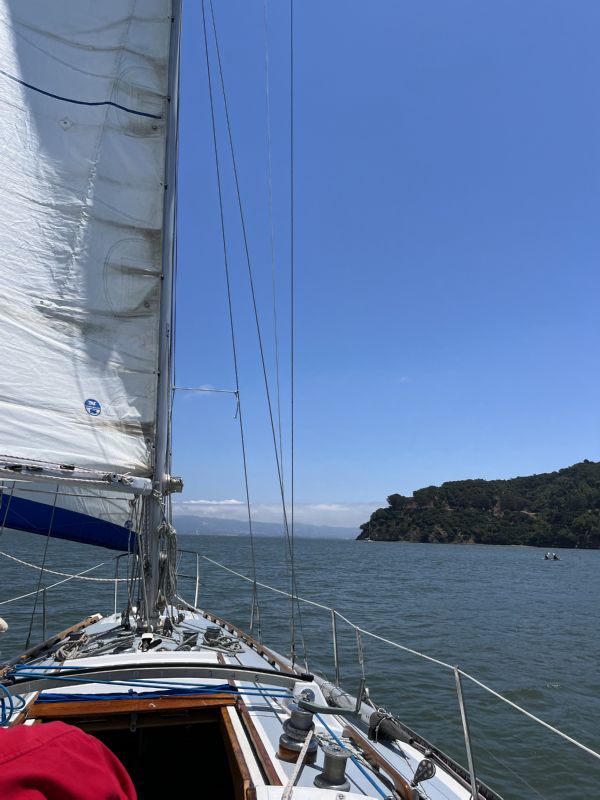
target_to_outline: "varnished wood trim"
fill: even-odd
[[[242,697],[238,696],[236,704],[240,715],[240,719],[254,751],[258,763],[262,770],[263,774],[269,784],[277,786],[282,784],[266,748],[255,726],[248,709]],[[216,657],[221,665],[226,665],[226,661],[224,655],[219,652]],[[230,685],[235,685],[234,681],[229,681]]]
[[[14,720],[10,722],[10,727],[18,725],[24,722],[28,717],[30,709],[33,705],[39,695],[39,692],[36,692],[34,696],[27,704],[19,713]]]
[[[224,734],[228,757],[230,759],[236,792],[237,797],[241,800],[255,800],[256,796],[255,786],[252,781],[248,766],[236,733],[226,708],[221,708],[221,723],[225,729]]]
[[[235,697],[228,695],[212,695],[192,696],[188,695],[184,697],[143,698],[139,697],[120,700],[103,700],[52,702],[40,702],[31,706],[28,714],[29,718],[43,719],[90,718],[100,716],[111,716],[120,714],[139,713],[159,713],[166,711],[206,708],[218,708],[235,705]]]
[[[269,754],[254,724],[247,706],[240,696],[237,701],[238,710],[244,727],[257,756],[260,765],[270,785],[278,786],[283,785]]]
[[[374,763],[378,765],[393,781],[396,791],[398,791],[403,800],[412,800],[413,796],[412,790],[409,783],[403,775],[394,767],[389,762],[377,749],[363,733],[349,724],[344,729],[343,736],[348,737],[364,751]]]

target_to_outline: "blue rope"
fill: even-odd
[[[258,696],[254,692],[236,691],[232,686],[225,689],[218,687],[213,687],[209,690],[201,690],[192,687],[188,690],[181,690],[137,692],[131,689],[126,693],[122,692],[116,693],[78,693],[64,694],[53,692],[41,692],[36,702],[57,702],[107,700],[119,700],[135,698],[144,699],[151,699],[165,697],[182,697],[192,695],[210,695],[214,694],[242,696],[247,695],[254,697]],[[273,695],[279,699],[288,699],[283,695]],[[261,692],[260,697],[265,697]]]
[[[204,692],[176,690],[169,692],[155,692],[151,691],[147,692],[136,692],[132,690],[126,693],[122,692],[116,693],[76,693],[66,694],[46,692],[41,692],[35,703],[67,702],[72,701],[119,700],[130,699],[155,699],[168,696],[173,697],[181,697],[192,694],[205,694]],[[225,692],[219,691],[218,694],[225,694]]]
[[[368,773],[355,756],[348,749],[339,738],[327,724],[324,720],[321,715],[317,714],[317,718],[321,724],[325,727],[329,734],[336,742],[340,747],[348,753],[351,760],[363,775],[382,797],[385,798],[389,797],[389,793],[383,790]]]
[[[59,667],[47,664],[36,664],[18,663],[13,665],[13,669],[7,675],[12,676],[19,674],[23,671],[30,671],[34,670],[47,671],[58,669],[62,671],[73,670],[81,671],[83,669],[81,666],[73,665],[63,665]]]
[[[52,691],[41,692],[35,702],[47,702],[94,699],[125,699],[134,697],[148,699],[166,696],[183,696],[195,694],[237,694],[235,688],[226,684],[212,687],[212,692],[206,687],[198,687],[176,688],[167,690],[139,692],[132,688],[127,692],[101,693],[75,693],[63,694]],[[111,686],[113,682],[99,682]]]
[[[107,692],[95,694],[62,694],[47,692],[41,692],[35,703],[62,703],[97,700],[129,700],[133,699],[148,700],[164,697],[185,697],[191,695],[209,695],[213,694],[232,695],[249,695],[256,698],[256,694],[247,692],[225,691],[221,689],[216,692],[212,691],[199,691],[196,689],[192,689],[188,692],[175,690],[171,692],[135,692],[131,690],[128,692]],[[288,699],[281,695],[274,695],[279,699]]]
[[[267,690],[252,686],[239,688],[229,684],[211,685],[206,684],[194,685],[162,681],[143,680],[129,681],[107,680],[78,676],[72,675],[45,675],[48,679],[59,682],[63,682],[128,687],[130,695],[135,695],[140,697],[153,698],[168,695],[172,696],[176,695],[183,696],[195,694],[218,694],[245,695],[251,697],[272,697],[282,699],[293,698],[287,690],[276,688]],[[123,699],[125,693],[93,693],[71,694],[45,693],[39,696],[38,701],[52,702],[77,700],[118,699]],[[29,674],[27,668],[16,668],[12,674],[21,678],[40,678],[40,671]],[[136,692],[133,687],[154,689],[154,691],[142,692]],[[48,670],[46,666],[36,666],[37,670]],[[68,667],[65,669],[81,669],[78,667]],[[7,689],[3,686],[4,691],[8,693]]]
[[[26,701],[24,696],[20,695],[12,695],[13,699],[13,703],[16,699],[17,700],[19,701],[19,705],[15,705],[14,708],[15,711],[19,711],[26,707]]]
[[[103,101],[89,101],[79,100],[58,95],[42,89],[34,85],[24,81],[0,69],[0,74],[14,82],[43,95],[48,97],[73,104],[88,106],[111,106],[128,113],[153,119],[162,119],[161,115],[152,114],[127,107],[109,100]]]
[[[12,695],[4,685],[0,684],[3,692],[4,692],[4,696],[1,701],[1,705],[0,724],[5,725],[13,714],[15,709]],[[8,701],[9,712],[8,717],[6,711],[6,704]]]

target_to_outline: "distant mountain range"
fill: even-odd
[[[185,534],[214,535],[248,535],[248,524],[244,521],[203,516],[174,514],[174,524],[178,533]],[[356,538],[356,528],[350,528],[316,525],[294,522],[294,535],[301,538],[325,538],[348,539]],[[283,536],[283,526],[278,523],[261,522],[253,520],[253,531],[256,536]]]
[[[553,548],[559,547],[600,548],[600,462],[585,461],[555,472],[504,480],[468,480],[449,482],[415,491],[411,497],[394,494],[388,497],[388,507],[377,509],[361,527],[362,531],[358,538],[382,541],[397,541],[526,545]]]

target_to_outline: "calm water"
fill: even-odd
[[[600,751],[600,638],[598,634],[598,582],[600,551],[563,550],[560,562],[544,562],[542,550],[524,548],[298,540],[296,544],[296,569],[300,595],[334,607],[365,628],[447,662],[458,665],[519,704],[593,748]],[[508,800],[544,798],[566,800],[600,798],[600,762],[526,719],[474,685],[465,685],[478,774]],[[452,673],[371,639],[363,640],[367,683],[372,697],[460,761],[466,762]],[[47,593],[48,633],[53,632],[94,611],[113,611],[112,585],[72,581]],[[250,615],[249,585],[203,561],[200,604],[248,628]],[[327,612],[304,606],[301,618],[310,668],[332,675],[331,624]],[[181,537],[180,546],[210,557],[249,575],[249,541],[242,537]],[[278,650],[290,651],[290,605],[285,598],[260,590],[263,639]],[[290,585],[283,541],[269,538],[256,541],[259,580],[286,590]],[[46,565],[52,570],[75,572],[112,557],[111,552],[51,541]],[[0,606],[11,630],[0,641],[3,659],[18,654],[27,638],[34,598]],[[36,588],[39,573],[1,557],[0,602]],[[45,539],[8,532],[0,540],[0,550],[40,564]],[[351,692],[358,687],[357,641],[351,629],[341,628],[342,680]],[[34,624],[32,643],[41,639],[41,603]],[[193,581],[180,579],[182,594],[193,600]],[[113,561],[91,575],[114,575]],[[188,575],[194,572],[192,557],[179,568]],[[44,575],[43,586],[61,580],[60,576]]]

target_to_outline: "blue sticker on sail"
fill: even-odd
[[[87,413],[93,416],[99,416],[101,413],[101,404],[97,400],[93,399],[85,399],[84,406]]]

